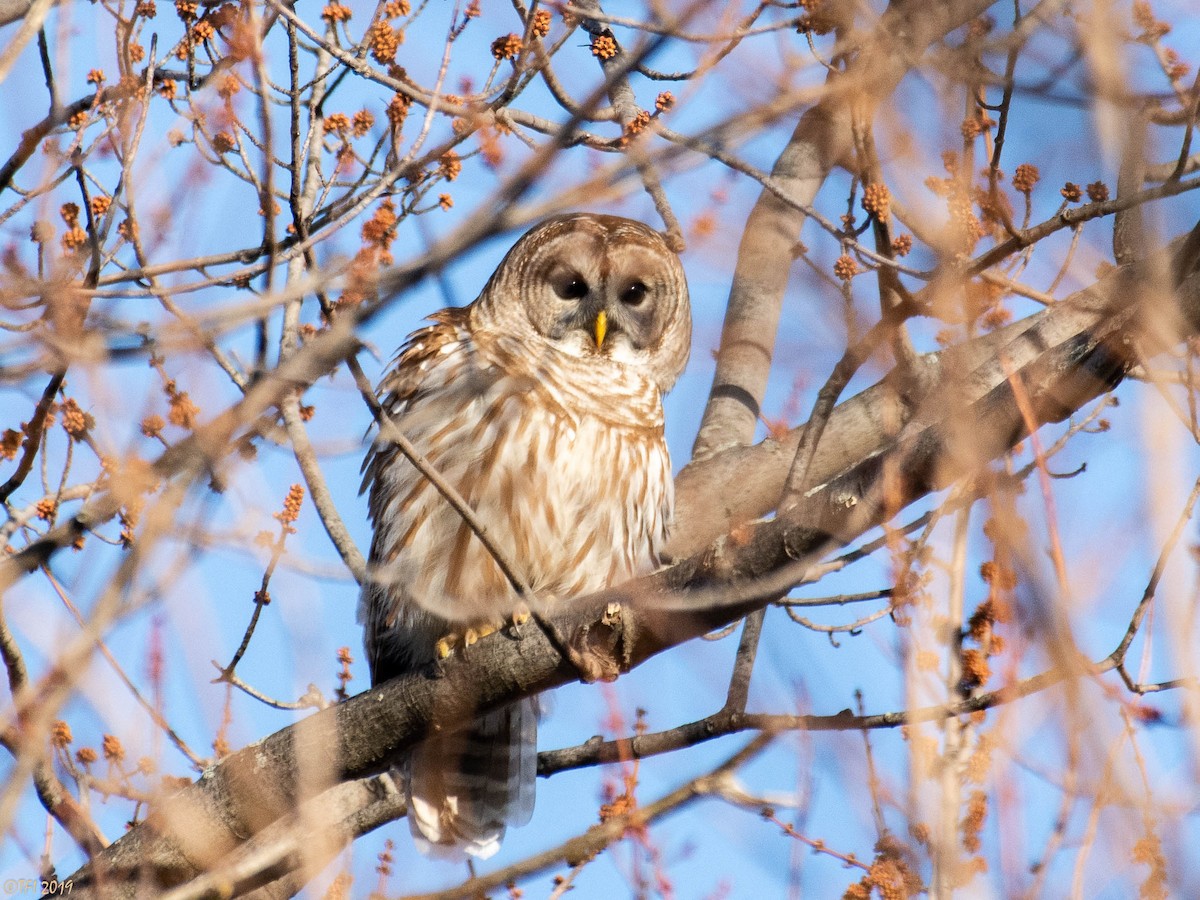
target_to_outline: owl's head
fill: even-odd
[[[691,322],[688,292],[681,262],[658,233],[638,221],[608,215],[572,214],[549,218],[526,233],[510,250],[474,305],[477,323],[535,344],[546,344],[563,353],[586,360],[602,358],[639,370],[666,392],[673,385],[686,364],[690,348]]]

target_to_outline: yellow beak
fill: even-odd
[[[607,331],[607,317],[605,311],[600,311],[597,316],[594,327],[596,344],[597,348],[602,348]]]

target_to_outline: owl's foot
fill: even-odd
[[[473,645],[483,638],[500,630],[496,625],[489,623],[484,623],[465,628],[462,632],[451,632],[439,639],[435,644],[435,655],[438,660],[443,660],[447,658],[460,648],[464,649]]]
[[[460,632],[456,631],[446,634],[435,643],[435,655],[438,660],[444,660],[460,648],[464,649],[471,646],[480,640],[505,628],[509,629],[513,637],[521,638],[521,627],[529,621],[532,615],[530,608],[525,603],[519,603],[514,609],[510,619],[497,623],[485,622],[466,628]]]

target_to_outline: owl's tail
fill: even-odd
[[[492,856],[498,849],[508,824],[519,826],[529,822],[535,801],[537,700],[527,699],[477,719],[464,731],[431,737],[413,751],[407,766],[406,792],[410,827],[419,851],[431,857],[461,859],[468,855],[483,859]]]

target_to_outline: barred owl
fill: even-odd
[[[672,515],[673,489],[661,400],[687,363],[691,330],[689,300],[680,260],[657,233],[632,219],[575,213],[550,219],[533,228],[514,245],[473,304],[433,314],[433,323],[410,336],[378,389],[387,416],[471,506],[536,599],[552,603],[601,589],[656,567]],[[496,626],[512,615],[519,599],[495,559],[437,489],[381,435],[363,463],[373,530],[369,578],[358,608],[374,683],[430,667],[440,637],[470,628]],[[524,700],[478,718],[460,732],[430,736],[413,751],[405,767],[410,827],[422,852],[447,858],[488,857],[497,850],[507,824],[525,824],[532,812],[536,763],[536,701]]]

